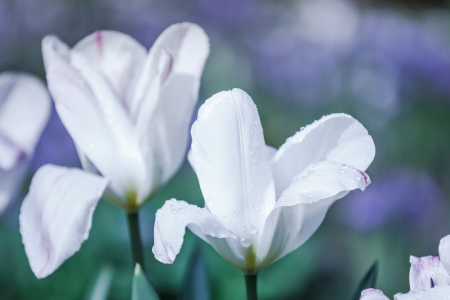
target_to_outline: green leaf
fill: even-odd
[[[85,298],[87,300],[106,300],[108,296],[113,277],[114,273],[114,271],[112,267],[108,265],[104,265],[101,269],[99,274],[94,284]]]
[[[378,261],[375,261],[372,265],[371,267],[365,275],[361,280],[353,295],[352,300],[359,300],[361,296],[362,291],[369,288],[375,288],[376,281],[378,272]]]
[[[210,291],[209,278],[206,263],[200,247],[197,247],[194,251],[192,257],[191,262],[188,267],[185,277],[183,287],[183,293],[181,299],[184,300],[210,300]]]
[[[142,270],[141,266],[138,264],[136,264],[133,281],[132,288],[132,295],[131,299],[134,300],[159,300],[159,298],[156,292],[147,279],[145,275]]]

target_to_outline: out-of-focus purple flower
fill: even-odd
[[[53,108],[47,125],[42,134],[41,138],[36,146],[35,153],[31,163],[31,168],[33,173],[40,167],[48,163],[70,167],[81,167],[76,149],[72,139],[63,125],[55,109]]]
[[[440,23],[427,18],[421,19],[410,19],[397,14],[371,11],[361,12],[345,1],[319,0],[321,1],[301,1],[298,10],[292,9],[282,16],[287,21],[278,26],[256,42],[254,47],[253,64],[254,75],[259,85],[283,99],[317,106],[342,96],[356,103],[363,101],[381,114],[393,116],[398,110],[398,102],[403,98],[410,98],[419,92],[421,88],[426,88],[434,93],[450,93],[450,87],[445,80],[450,77],[450,40],[442,29],[442,22],[450,23],[442,18]]]
[[[282,98],[316,105],[334,97],[342,84],[343,75],[341,65],[354,42],[359,17],[357,11],[345,1],[336,1],[323,0],[319,1],[306,1],[299,4],[298,10],[293,9],[289,18],[296,21],[291,24],[283,24],[265,36],[255,48],[254,63],[255,76],[262,86],[267,86]]]
[[[410,19],[392,14],[370,12],[365,15],[361,22],[360,34],[356,51],[370,57],[377,62],[388,65],[396,69],[402,79],[402,88],[407,92],[413,92],[417,90],[418,86],[427,85],[436,92],[450,93],[450,87],[446,79],[450,77],[450,43],[446,33],[442,29],[442,24],[434,23],[429,18],[424,21]]]
[[[14,196],[27,170],[29,161],[33,154],[35,146],[48,119],[50,110],[50,99],[47,90],[41,80],[31,75],[21,73],[5,72],[0,74],[0,214],[5,209]]]
[[[433,257],[434,256],[418,257],[411,256],[410,259],[411,266],[409,275],[410,291],[406,294],[399,293],[394,296],[394,300],[419,300],[423,299],[432,300],[438,300],[449,299],[450,291],[450,278],[449,274],[450,266],[450,235],[441,239],[439,247],[439,256]],[[362,292],[360,300],[390,300],[383,293],[382,291],[373,289],[367,289]]]
[[[358,230],[370,230],[391,223],[407,223],[410,228],[422,228],[433,224],[440,219],[443,203],[443,195],[439,187],[428,174],[397,169],[390,171],[381,178],[373,180],[372,186],[364,193],[353,193],[346,202],[341,205],[340,215],[343,222]]]

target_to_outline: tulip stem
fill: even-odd
[[[129,232],[132,252],[134,262],[133,269],[136,264],[139,264],[145,273],[145,268],[143,251],[143,247],[140,234],[138,212],[131,212],[127,214]]]
[[[257,300],[257,275],[255,274],[249,274],[245,275],[246,288],[247,296],[247,300]]]

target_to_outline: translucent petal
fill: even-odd
[[[272,165],[277,195],[278,196],[290,185],[293,178],[304,171],[309,166],[315,163],[326,160],[342,164],[350,165],[364,172],[372,161],[375,154],[375,147],[372,139],[365,128],[356,120],[350,116],[345,114],[332,114],[323,117],[298,132],[292,137],[288,139],[285,144],[281,146],[277,153],[272,160]]]
[[[52,273],[68,258],[78,251],[82,244],[88,237],[92,222],[93,212],[107,185],[107,179],[76,169],[71,169],[50,165],[45,165],[36,172],[31,183],[29,191],[22,204],[19,220],[20,224],[20,231],[27,256],[32,270],[37,278],[44,278]]]
[[[138,85],[133,103],[132,115],[136,122],[137,127],[143,141],[148,140],[153,149],[161,171],[162,183],[166,182],[178,169],[184,160],[189,139],[189,132],[193,111],[197,101],[201,76],[205,62],[209,54],[209,40],[203,29],[193,23],[180,23],[171,26],[162,33],[150,50],[148,58]]]
[[[356,189],[364,190],[370,182],[368,175],[361,171],[349,166],[326,161],[322,161],[309,167],[296,177],[288,188],[284,191],[266,220],[260,247],[258,254],[259,269],[264,267],[294,250],[303,244],[317,229],[322,222],[329,207],[337,200],[343,197],[350,191]]]
[[[365,290],[361,293],[361,296],[360,300],[389,300],[389,298],[384,295],[382,291],[375,289],[370,288]]]
[[[236,251],[237,243],[235,235],[224,226],[219,219],[210,213],[207,209],[188,204],[184,201],[178,201],[172,199],[166,201],[162,208],[157,211],[154,232],[154,245],[152,250],[156,259],[164,263],[173,263],[182,246],[186,226],[195,234],[211,245],[228,261],[236,266],[239,262],[243,260],[242,256]]]
[[[423,257],[419,257],[410,256],[410,261],[411,265],[409,277],[410,287],[410,291],[419,291],[432,288],[433,286],[442,285],[450,285],[450,277],[441,262],[439,256],[435,257],[431,256]]]
[[[106,79],[126,108],[129,110],[134,93],[135,88],[143,67],[147,53],[145,48],[130,36],[120,32],[105,30],[101,30],[87,36],[76,44],[72,50],[82,55],[91,67],[101,74]]]
[[[437,286],[433,288],[423,291],[412,291],[406,294],[397,294],[394,296],[394,300],[449,300],[450,298],[450,286]]]
[[[251,99],[244,91],[237,89],[231,91],[218,93],[206,101],[199,111],[198,118],[191,130],[192,138],[191,157],[195,163],[195,168],[207,208],[223,222],[228,219],[227,228],[244,238],[251,238],[257,245],[265,220],[275,203],[274,187],[270,167],[268,162],[262,129],[256,107]]]
[[[448,274],[450,274],[450,235],[447,236],[441,239],[439,246],[439,254],[441,262]]]
[[[17,162],[25,156],[30,156],[33,152],[36,144],[50,116],[51,104],[49,95],[46,88],[41,80],[34,76],[23,73],[4,72],[0,74],[0,167],[5,170],[13,168]]]

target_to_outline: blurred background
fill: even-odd
[[[259,277],[259,299],[350,299],[360,279],[375,260],[379,261],[378,287],[390,297],[396,292],[408,292],[409,256],[438,255],[439,240],[450,233],[449,209],[450,205],[450,4],[447,0],[354,0],[180,0],[176,1],[138,0],[0,0],[0,71],[13,70],[29,72],[45,78],[40,42],[46,34],[55,34],[71,46],[97,29],[120,30],[132,36],[148,48],[164,29],[175,22],[190,21],[202,26],[211,39],[211,52],[203,75],[199,105],[216,92],[237,87],[249,92],[258,107],[267,144],[278,147],[301,127],[331,112],[346,112],[359,120],[373,137],[377,150],[376,158],[368,170],[372,183],[365,192],[355,191],[332,206],[324,222],[310,240],[297,250],[262,271]],[[28,175],[15,199],[0,217],[0,299],[82,299],[87,296],[101,270],[106,268],[112,277],[109,299],[126,299],[130,298],[132,266],[125,214],[112,204],[102,200],[96,210],[89,238],[78,252],[48,278],[37,281],[29,267],[19,232],[18,217],[21,203],[33,174],[39,166],[48,163],[70,166],[80,165],[71,139],[54,111],[37,147]],[[203,200],[196,176],[187,162],[179,172],[141,211],[141,224],[146,250],[149,279],[164,299],[179,299],[194,249],[201,248],[209,274],[211,299],[245,299],[244,275],[225,261],[208,245],[187,231],[184,245],[174,265],[162,265],[152,255],[154,213],[165,201],[173,197],[203,206]]]

